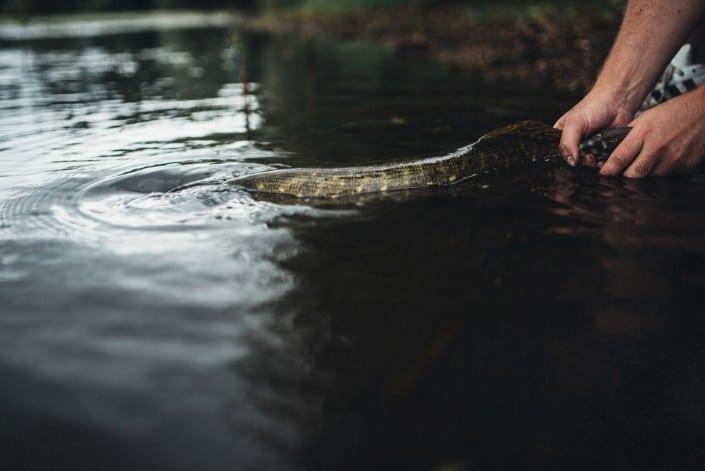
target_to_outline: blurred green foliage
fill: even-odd
[[[507,12],[514,10],[523,10],[537,6],[552,5],[556,7],[582,5],[598,6],[619,3],[619,0],[497,0],[490,2],[478,0],[0,0],[0,13],[20,15],[85,12],[191,8],[196,9],[222,8],[243,9],[259,8],[263,10],[294,9],[309,11],[322,11],[336,13],[391,8],[432,8],[453,5],[471,7],[479,11],[490,9]]]
[[[384,8],[417,5],[430,2],[427,0],[260,0],[260,5],[265,8],[278,7],[299,7],[301,6],[316,9],[335,10],[358,9]]]
[[[482,0],[257,0],[258,6],[265,9],[278,8],[290,8],[294,7],[309,10],[341,11],[358,10],[367,10],[385,8],[402,8],[406,7],[427,8],[433,8],[451,5],[470,7],[481,10],[498,8],[503,9],[525,9],[537,6],[553,5],[559,7],[566,5],[573,7],[577,5],[594,6],[600,7],[610,4],[622,3],[621,0],[495,0],[490,2]]]

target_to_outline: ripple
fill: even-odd
[[[204,226],[209,218],[212,202],[205,197],[206,188],[197,193],[172,194],[168,191],[182,185],[211,175],[214,171],[207,168],[213,163],[191,163],[177,162],[123,172],[97,180],[81,179],[66,180],[57,184],[32,189],[19,196],[0,203],[0,224],[11,228],[14,237],[28,237],[35,238],[63,236],[72,239],[99,239],[109,235],[117,229],[153,230],[185,230]]]
[[[77,202],[77,209],[85,217],[113,226],[142,229],[157,228],[162,230],[173,229],[192,229],[206,225],[211,218],[211,210],[220,202],[210,195],[207,185],[195,188],[189,192],[171,192],[173,190],[193,182],[207,179],[218,173],[217,167],[224,167],[216,162],[177,162],[132,170],[108,177],[92,183],[82,190]]]
[[[223,228],[231,230],[235,227],[246,232],[259,225],[266,226],[278,217],[305,214],[312,216],[328,216],[351,212],[311,207],[301,204],[278,204],[272,201],[257,201],[246,191],[231,186],[226,182],[233,177],[272,168],[263,164],[217,159],[189,161],[175,161],[113,171],[99,178],[76,177],[28,189],[13,197],[0,201],[0,238],[8,239],[44,239],[61,238],[88,243],[103,243],[108,240],[121,240],[125,237],[141,237],[140,233],[150,232],[163,238],[167,234],[187,233],[193,238],[198,231],[211,231]]]

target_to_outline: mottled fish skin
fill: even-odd
[[[474,143],[447,155],[393,164],[339,168],[308,168],[275,170],[236,178],[229,182],[254,192],[308,198],[334,198],[351,195],[423,188],[446,185],[451,185],[484,172],[510,167],[518,164],[560,158],[559,143],[561,132],[543,123],[530,121],[524,121],[492,131]],[[611,140],[609,146],[614,148]],[[594,142],[591,148],[598,144]]]
[[[592,155],[597,163],[603,163],[607,160],[612,152],[622,141],[632,128],[628,127],[617,127],[605,129],[590,136],[580,143],[580,149],[581,155]]]

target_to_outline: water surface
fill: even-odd
[[[703,349],[705,285],[705,180],[702,176],[644,181],[603,180],[588,170],[544,166],[489,175],[450,190],[402,194],[330,205],[260,201],[224,183],[233,176],[284,166],[369,164],[450,151],[501,125],[528,118],[551,121],[577,97],[560,95],[542,83],[498,82],[418,56],[394,54],[370,43],[243,36],[219,19],[175,21],[175,25],[90,21],[46,27],[0,29],[0,78],[0,469],[202,469],[406,469],[696,469],[703,458],[705,386]]]

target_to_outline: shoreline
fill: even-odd
[[[507,79],[527,80],[564,92],[583,93],[589,89],[612,43],[620,23],[622,3],[616,0],[597,5],[566,2],[548,3],[531,6],[459,6],[434,9],[407,8],[334,10],[317,8],[271,9],[255,14],[247,14],[224,10],[156,10],[141,12],[122,12],[54,15],[28,17],[26,22],[6,16],[0,17],[0,39],[12,40],[91,35],[98,30],[114,32],[134,31],[157,25],[162,29],[183,28],[207,25],[232,27],[246,33],[307,36],[325,35],[342,40],[361,40],[372,41],[397,54],[424,54],[442,62],[473,70],[489,81]],[[76,30],[75,21],[83,23],[86,27]]]
[[[371,40],[399,54],[423,53],[444,62],[475,70],[488,80],[509,78],[532,80],[563,91],[584,92],[589,89],[611,45],[621,20],[621,8],[616,4],[606,7],[577,6],[562,8],[554,5],[510,10],[499,7],[487,7],[478,11],[465,6],[437,10],[401,9],[337,12],[297,10],[279,10],[242,18],[240,27],[246,32],[272,34],[290,34],[308,37],[324,34],[343,40]]]

